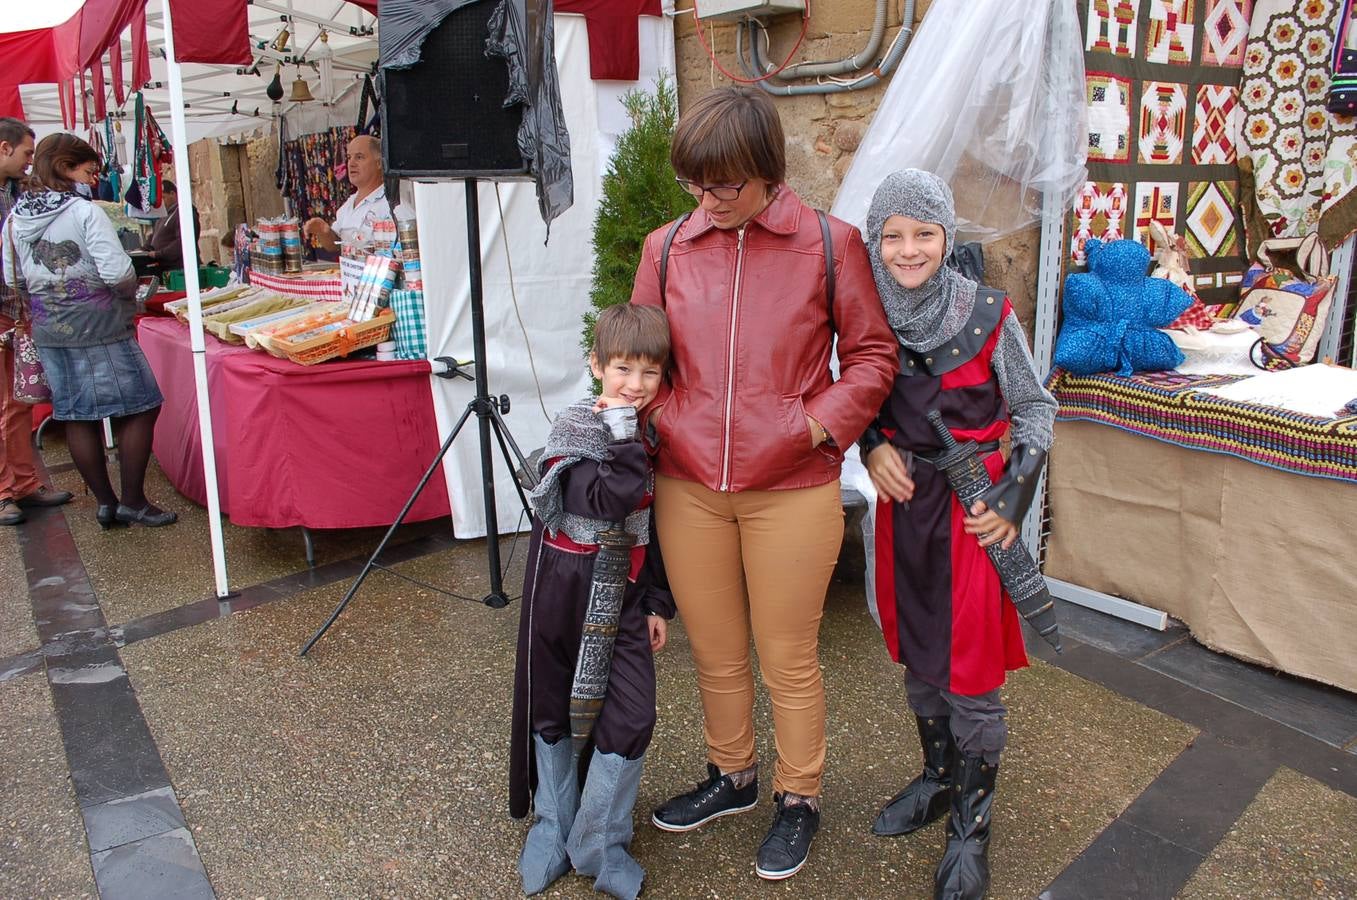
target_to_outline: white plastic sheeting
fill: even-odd
[[[674,71],[673,25],[667,18],[639,17],[640,75],[638,82],[596,82],[589,79],[588,36],[583,17],[558,13],[554,18],[556,58],[571,149],[575,193],[574,206],[552,223],[550,244],[544,245],[546,234],[532,182],[478,183],[481,255],[490,394],[509,394],[513,405],[505,420],[524,453],[544,445],[552,413],[589,392],[590,381],[580,344],[583,314],[589,309],[593,224],[601,194],[601,180],[618,137],[630,124],[618,100],[623,92],[636,87],[652,89],[661,70]],[[468,279],[466,201],[462,182],[415,185],[431,359],[442,355],[470,360],[472,353],[470,291]],[[486,534],[476,422],[473,415],[447,454],[443,468],[452,506],[455,532],[462,539]],[[446,436],[475,394],[471,381],[435,379],[433,393],[440,438]],[[493,450],[499,529],[506,533],[517,529],[522,509],[511,475],[497,446]]]
[[[1082,45],[1079,39],[1076,6],[1068,0],[1027,0],[936,0],[930,6],[863,139],[833,205],[833,214],[861,226],[876,187],[887,174],[908,166],[935,172],[950,183],[957,198],[959,240],[989,240],[1027,227],[1041,220],[1042,192],[1057,194],[1068,205],[1086,179],[1086,107]]]

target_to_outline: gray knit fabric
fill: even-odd
[[[552,536],[561,530],[573,541],[583,544],[597,544],[597,533],[614,524],[573,514],[564,509],[560,478],[566,468],[584,459],[598,462],[607,458],[611,434],[594,409],[595,399],[591,397],[579,400],[562,410],[553,422],[542,458],[556,460],[544,475],[541,481],[528,495],[535,514]],[[638,545],[649,544],[649,509],[639,509],[631,512],[625,521],[625,529],[636,536]]]
[[[1013,444],[1048,451],[1053,441],[1053,424],[1057,409],[1057,402],[1041,382],[1022,327],[1014,314],[1004,318],[991,362],[1001,390],[1009,408]]]
[[[955,336],[968,319],[973,308],[977,284],[944,264],[920,287],[908,290],[896,281],[881,258],[881,240],[884,224],[891,215],[901,215],[918,221],[937,223],[947,235],[943,260],[952,252],[955,233],[955,217],[953,196],[947,183],[931,173],[916,169],[906,169],[887,176],[876,190],[868,212],[866,242],[881,300],[891,326],[903,346],[918,352],[932,350]]]

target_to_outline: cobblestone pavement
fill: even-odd
[[[377,571],[311,655],[297,650],[341,599],[381,532],[325,533],[317,536],[318,567],[307,568],[299,534],[226,528],[232,581],[239,592],[226,603],[214,599],[205,513],[174,497],[182,522],[168,529],[99,530],[88,497],[0,533],[0,897],[520,897],[514,864],[527,823],[508,818],[505,758],[517,604],[497,610]],[[995,804],[992,898],[1236,898],[1357,897],[1357,697],[1248,666],[1204,650],[1178,625],[1157,633],[1061,604],[1066,652],[1058,657],[1029,640],[1035,660],[1005,687],[1012,728]],[[663,834],[646,824],[648,808],[703,777],[704,756],[695,675],[680,622],[658,660],[659,723],[643,777],[633,852],[648,870],[647,897],[927,897],[944,838],[941,824],[904,839],[874,839],[868,828],[877,808],[914,774],[919,750],[897,671],[865,611],[860,566],[850,542],[828,598],[820,648],[830,707],[823,825],[805,870],[783,884],[763,882],[753,873],[753,855],[773,812],[767,790],[757,810],[685,835]],[[399,574],[472,598],[487,591],[484,541],[455,541],[445,520],[407,528],[383,561]],[[510,592],[519,587],[525,542],[504,539]],[[761,694],[757,710],[761,757],[773,759],[770,710]],[[545,896],[589,897],[591,883],[571,874]],[[80,490],[58,450],[47,457],[58,486]],[[156,471],[151,496],[175,497]]]

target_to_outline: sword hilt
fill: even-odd
[[[949,473],[961,467],[967,469],[969,460],[975,457],[978,444],[973,441],[958,443],[945,424],[939,410],[931,410],[926,414],[926,418],[942,445],[942,452],[933,460],[935,467]]]

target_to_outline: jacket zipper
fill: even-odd
[[[720,491],[730,490],[730,475],[732,456],[732,430],[736,349],[735,345],[743,261],[743,244],[745,233],[745,226],[741,226],[737,233],[737,259],[733,287],[728,346],[728,367],[726,397],[723,427],[723,455]]]

